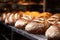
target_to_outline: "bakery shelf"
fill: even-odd
[[[31,5],[39,5],[43,6],[43,4],[37,4],[39,3],[35,4],[26,4],[28,5],[20,4],[12,4],[4,3],[0,3],[0,7],[2,4],[3,6],[10,5],[20,5],[24,6]]]
[[[0,0],[0,3],[4,3],[9,2],[9,0]]]
[[[8,26],[11,27],[13,31],[17,32],[17,33],[22,35],[28,38],[34,40],[32,39],[37,40],[47,40],[47,37],[46,39],[44,35],[36,35],[28,33],[25,31],[21,29],[18,29],[12,26]]]
[[[11,30],[17,33],[26,37],[32,40],[47,40],[47,39],[44,35],[40,34],[42,35],[35,34],[32,34],[28,33],[25,31],[21,29],[18,29],[13,26],[7,25],[3,23],[0,22],[1,24],[5,25],[5,27],[13,29]]]
[[[24,11],[28,10],[29,11],[37,11],[42,12],[43,10],[43,6],[38,4],[28,5],[24,5],[16,4],[12,4],[0,3],[0,10],[3,10],[3,12],[5,7],[7,10],[8,11],[12,11],[13,10],[18,11],[19,10]]]

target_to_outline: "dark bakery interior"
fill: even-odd
[[[0,40],[60,40],[60,0],[0,0]]]

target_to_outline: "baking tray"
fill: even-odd
[[[6,27],[10,29],[11,28],[13,32],[15,32],[28,38],[32,40],[48,40],[44,35],[40,34],[41,35],[35,34],[31,34],[21,29],[18,29],[13,26],[7,25],[1,22],[0,21],[0,26],[2,24]]]
[[[32,40],[47,40],[47,39],[44,35],[32,34],[28,33],[25,31],[21,29],[18,29],[12,26],[8,26],[12,28],[12,31],[18,32],[17,33],[22,35]]]

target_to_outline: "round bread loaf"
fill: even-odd
[[[25,25],[29,22],[25,20],[20,19],[16,21],[15,26],[16,28],[21,29],[25,28]]]
[[[46,13],[44,12],[41,16],[36,18],[31,22],[26,25],[25,29],[27,32],[34,33],[45,33],[46,29],[49,27],[49,23],[46,21],[49,17],[49,15],[52,16],[50,15],[52,14]],[[46,15],[48,14],[48,16]],[[43,16],[43,14],[44,14],[44,15]]]
[[[56,24],[54,23],[60,20],[60,14],[55,14],[52,16],[48,19],[47,18],[47,22],[51,24]]]
[[[55,23],[55,24],[50,26],[45,33],[45,36],[48,38],[57,38],[55,37],[60,38],[60,22],[59,22]]]

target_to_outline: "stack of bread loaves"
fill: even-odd
[[[48,38],[60,37],[60,14],[58,13],[57,13],[53,15],[51,13],[47,12],[39,13],[41,12],[31,11],[33,12],[28,11],[24,12],[20,11],[20,12],[6,13],[1,14],[3,15],[0,14],[1,16],[0,17],[0,21],[3,21],[7,24],[14,25],[16,28],[21,29],[26,29],[24,30],[30,33],[36,34],[45,33],[45,36]]]

